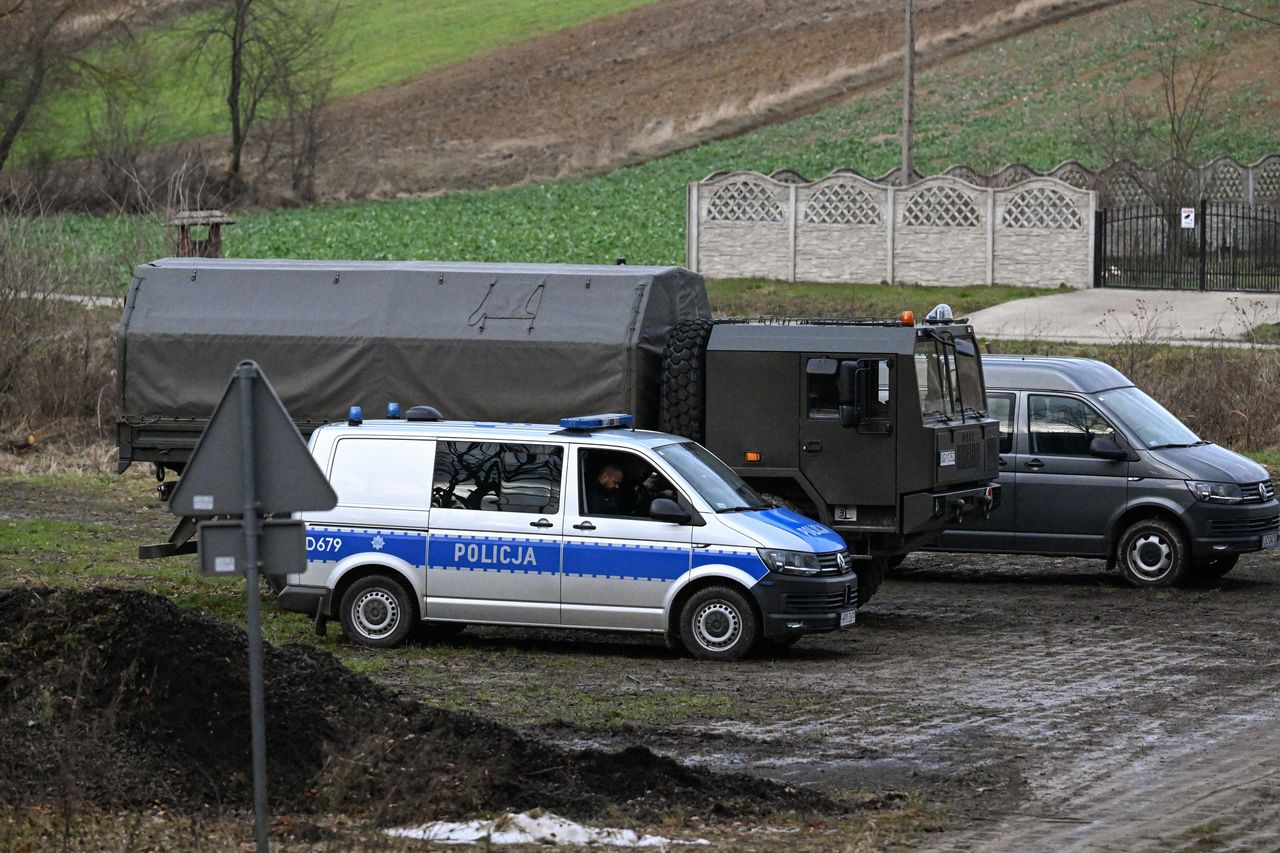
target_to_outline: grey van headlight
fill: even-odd
[[[1199,501],[1217,503],[1239,503],[1242,499],[1242,494],[1238,485],[1233,483],[1222,483],[1195,481],[1186,481],[1188,487]]]
[[[773,571],[787,574],[802,575],[811,575],[819,573],[821,569],[818,556],[813,553],[774,549],[757,549],[760,557],[767,567]]]

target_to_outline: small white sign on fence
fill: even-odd
[[[1196,210],[1194,207],[1183,207],[1181,210],[1181,228],[1185,230],[1191,230],[1196,228]]]

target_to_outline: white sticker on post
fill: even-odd
[[[218,573],[235,573],[236,569],[236,558],[233,556],[217,556],[214,562],[214,570]]]
[[[211,495],[193,495],[193,509],[197,511],[212,511],[214,508],[214,497]]]

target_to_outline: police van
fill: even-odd
[[[393,403],[387,419],[364,421],[357,407],[346,422],[319,427],[308,446],[340,498],[334,510],[299,514],[306,523],[307,571],[287,576],[276,592],[279,607],[321,618],[339,618],[348,639],[371,648],[397,646],[417,624],[440,637],[470,624],[554,627],[659,633],[701,659],[735,660],[760,646],[786,647],[803,635],[851,626],[855,621],[857,582],[845,544],[835,531],[787,509],[773,507],[702,445],[669,434],[632,429],[629,414],[566,418],[558,426],[445,421],[431,407],[414,407],[403,420]]]

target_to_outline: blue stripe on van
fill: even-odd
[[[595,543],[568,538],[564,550],[564,574],[582,577],[608,578],[628,580],[673,581],[685,574],[690,569],[690,550],[688,545],[670,547],[608,543]]]
[[[427,535],[425,531],[411,531],[378,529],[325,527],[308,525],[306,532],[306,558],[308,562],[337,562],[355,554],[372,552],[394,556],[416,567],[425,567]]]
[[[492,536],[468,536],[446,533],[433,533],[430,538],[427,557],[430,570],[489,571],[529,574],[559,574],[561,539],[512,538]]]

